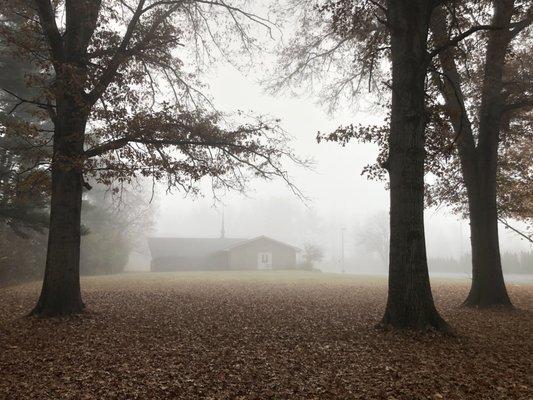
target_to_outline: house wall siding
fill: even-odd
[[[151,270],[155,272],[180,271],[186,271],[203,270],[207,269],[207,259],[202,257],[203,258],[181,257],[160,257],[152,259],[151,265]]]
[[[272,268],[276,269],[291,268],[296,265],[296,249],[266,238],[261,238],[234,248],[227,251],[229,258],[229,269],[257,269],[258,265],[258,253],[272,253]]]
[[[205,257],[161,257],[153,259],[151,263],[151,270],[155,272],[186,271],[213,270],[221,270],[228,269],[228,256],[223,252],[219,252]]]

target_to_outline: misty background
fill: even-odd
[[[185,197],[181,192],[167,193],[163,185],[156,188],[156,217],[150,236],[167,237],[219,237],[222,218],[224,214],[226,237],[248,238],[264,235],[302,247],[311,244],[321,247],[325,254],[320,269],[341,272],[343,240],[346,272],[386,272],[386,266],[379,255],[363,239],[371,231],[383,231],[388,223],[389,194],[383,182],[370,181],[361,175],[362,168],[367,164],[374,162],[377,156],[377,146],[352,142],[343,147],[335,143],[316,143],[317,131],[329,132],[346,123],[378,124],[384,117],[380,109],[366,105],[346,105],[332,115],[328,114],[325,106],[319,104],[319,97],[306,93],[269,95],[259,82],[265,79],[264,73],[252,71],[243,73],[227,63],[223,68],[210,71],[206,78],[215,107],[228,113],[236,110],[251,111],[280,118],[282,127],[294,137],[292,145],[299,157],[314,159],[314,164],[311,170],[287,166],[292,179],[308,199],[298,199],[282,181],[265,182],[258,180],[250,181],[250,191],[245,195],[237,193],[218,194],[218,199],[213,199],[208,181],[203,186],[203,197],[197,198]],[[425,211],[426,234],[428,257],[434,259],[461,260],[465,273],[470,269],[469,250],[469,223],[445,208],[430,208]],[[513,232],[500,226],[501,251],[505,270],[511,253],[519,258],[522,252],[531,252],[532,246]],[[430,260],[430,269],[435,269],[440,260]],[[456,272],[454,266],[450,265],[451,272]],[[531,261],[528,270],[533,269]]]
[[[302,192],[306,199],[298,198],[284,182],[252,179],[245,194],[217,192],[215,200],[209,180],[202,181],[202,197],[192,197],[178,191],[167,192],[165,185],[145,180],[114,195],[97,185],[84,195],[83,222],[86,232],[82,239],[81,272],[86,275],[126,271],[149,271],[150,256],[147,244],[147,237],[191,237],[200,238],[219,237],[224,215],[226,237],[247,238],[265,235],[304,249],[308,244],[320,248],[325,256],[316,266],[324,271],[355,273],[387,273],[388,223],[389,196],[385,182],[371,181],[360,175],[364,166],[375,162],[378,152],[377,145],[352,142],[343,147],[336,143],[316,143],[317,132],[328,133],[345,124],[380,124],[385,118],[385,109],[375,106],[376,93],[365,93],[355,102],[338,103],[332,111],[324,101],[319,87],[298,89],[274,94],[267,93],[266,84],[276,73],[276,50],[291,33],[292,26],[285,15],[284,31],[273,29],[271,38],[267,30],[258,26],[251,28],[262,48],[251,56],[238,53],[239,44],[235,44],[233,60],[222,54],[210,54],[215,60],[201,73],[202,91],[212,101],[214,109],[230,114],[240,111],[279,119],[281,127],[293,137],[292,146],[299,158],[313,160],[312,169],[305,169],[294,164],[285,165],[292,181]],[[425,213],[426,237],[430,271],[470,274],[471,269],[468,221],[442,207],[427,209]],[[40,279],[43,273],[46,245],[46,231],[27,238],[16,237],[7,226],[0,234],[11,239],[0,244],[0,250],[7,255],[0,263],[2,273],[12,271],[0,277],[0,285],[10,277],[27,274],[26,279]],[[513,232],[500,225],[500,243],[504,273],[533,274],[533,246]],[[258,15],[268,15],[268,2],[252,6]],[[185,49],[182,58],[194,60],[194,49]],[[9,260],[20,260],[16,265]],[[279,16],[271,14],[273,20]]]

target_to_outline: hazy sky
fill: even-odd
[[[288,166],[294,181],[311,200],[307,205],[300,202],[283,183],[255,181],[251,192],[246,197],[238,194],[229,194],[223,198],[223,203],[215,207],[207,190],[205,198],[195,199],[185,198],[179,193],[165,195],[163,190],[159,190],[159,211],[154,235],[160,236],[201,237],[213,237],[219,234],[222,207],[224,209],[227,235],[235,237],[249,237],[264,234],[299,245],[310,241],[320,243],[331,252],[337,251],[341,228],[345,228],[348,253],[354,246],[349,245],[355,227],[362,224],[374,214],[388,209],[389,198],[383,183],[369,181],[360,175],[363,166],[374,161],[377,155],[377,147],[353,142],[345,147],[330,143],[316,144],[316,131],[328,132],[345,123],[368,123],[381,121],[382,117],[377,110],[341,110],[333,116],[327,114],[324,107],[317,104],[316,98],[309,96],[292,97],[288,95],[271,96],[265,93],[258,81],[264,77],[261,72],[251,71],[246,76],[233,67],[222,63],[217,69],[211,71],[205,80],[215,104],[220,110],[231,112],[237,109],[275,116],[281,119],[282,126],[294,137],[293,146],[297,154],[303,157],[312,157],[316,163],[313,171]],[[469,248],[468,223],[442,210],[429,209],[426,213],[427,242],[429,255],[448,256],[467,252]],[[501,228],[502,250],[525,250],[530,248],[529,244]]]

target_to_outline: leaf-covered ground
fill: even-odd
[[[386,296],[386,281],[382,278],[367,278],[292,272],[257,272],[253,273],[205,273],[141,274],[83,279],[84,298],[89,308],[89,313],[71,318],[46,320],[24,317],[38,296],[39,284],[0,289],[0,399],[374,399],[533,399],[532,377],[533,373],[533,286],[509,284],[510,293],[518,309],[514,311],[473,311],[458,307],[468,288],[468,281],[433,281],[433,289],[438,307],[457,332],[456,338],[432,334],[421,336],[405,333],[382,332],[374,328],[382,313]]]

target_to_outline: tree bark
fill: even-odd
[[[56,24],[56,9],[50,0],[35,0],[36,9],[39,16],[40,24],[48,46],[55,73],[53,91],[55,98],[55,109],[50,113],[54,124],[53,146],[51,204],[48,244],[45,274],[41,294],[32,314],[43,316],[58,316],[82,312],[84,308],[81,296],[79,272],[81,228],[81,212],[83,177],[83,171],[85,159],[84,150],[85,127],[92,106],[87,100],[87,48],[96,28],[102,0],[73,0],[65,2],[65,30],[62,34]]]
[[[81,296],[79,270],[81,227],[82,179],[82,167],[83,139],[85,130],[86,118],[73,110],[72,103],[65,105],[59,104],[54,139],[54,153],[52,163],[52,184],[50,218],[47,255],[45,273],[41,294],[37,304],[31,314],[40,316],[59,316],[77,313],[81,312],[84,308]]]
[[[388,0],[388,7],[391,36],[392,66],[392,102],[389,144],[389,157],[385,166],[389,172],[391,209],[390,218],[389,286],[387,306],[381,324],[397,328],[432,329],[447,331],[448,327],[435,308],[430,286],[425,243],[424,220],[424,163],[425,151],[424,147],[425,131],[425,82],[427,62],[427,41],[430,16],[434,6],[432,2],[423,0],[406,2],[398,0]]]
[[[502,122],[504,100],[502,96],[503,86],[503,76],[507,51],[512,36],[508,28],[511,21],[514,8],[514,0],[495,0],[492,24],[503,29],[489,31],[485,61],[483,83],[479,116],[479,138],[477,148],[477,182],[479,190],[474,191],[477,195],[469,203],[471,215],[471,239],[472,245],[473,279],[471,290],[464,304],[468,306],[475,306],[486,307],[497,305],[512,306],[504,282],[499,249],[496,181],[498,158],[499,135]]]
[[[475,142],[471,124],[465,109],[465,99],[461,84],[461,78],[456,67],[453,48],[446,49],[439,54],[439,60],[445,76],[440,86],[457,139],[457,143],[462,172],[468,198],[471,238],[473,280],[471,289],[464,305],[471,306],[488,307],[497,305],[512,306],[506,290],[502,269],[499,247],[497,199],[496,183],[499,135],[502,117],[503,102],[501,94],[503,85],[502,80],[506,54],[511,37],[507,27],[511,20],[513,9],[513,0],[498,0],[494,2],[495,8],[492,25],[502,29],[489,31],[482,94],[482,100],[479,113],[479,126],[478,143]],[[445,12],[440,6],[434,13],[431,28],[437,43],[444,43],[449,40]]]
[[[463,305],[477,307],[489,307],[497,305],[511,307],[512,305],[506,289],[502,269],[499,245],[496,201],[495,196],[478,195],[473,197],[469,202],[473,273],[471,290]],[[487,193],[486,189],[480,193]]]

